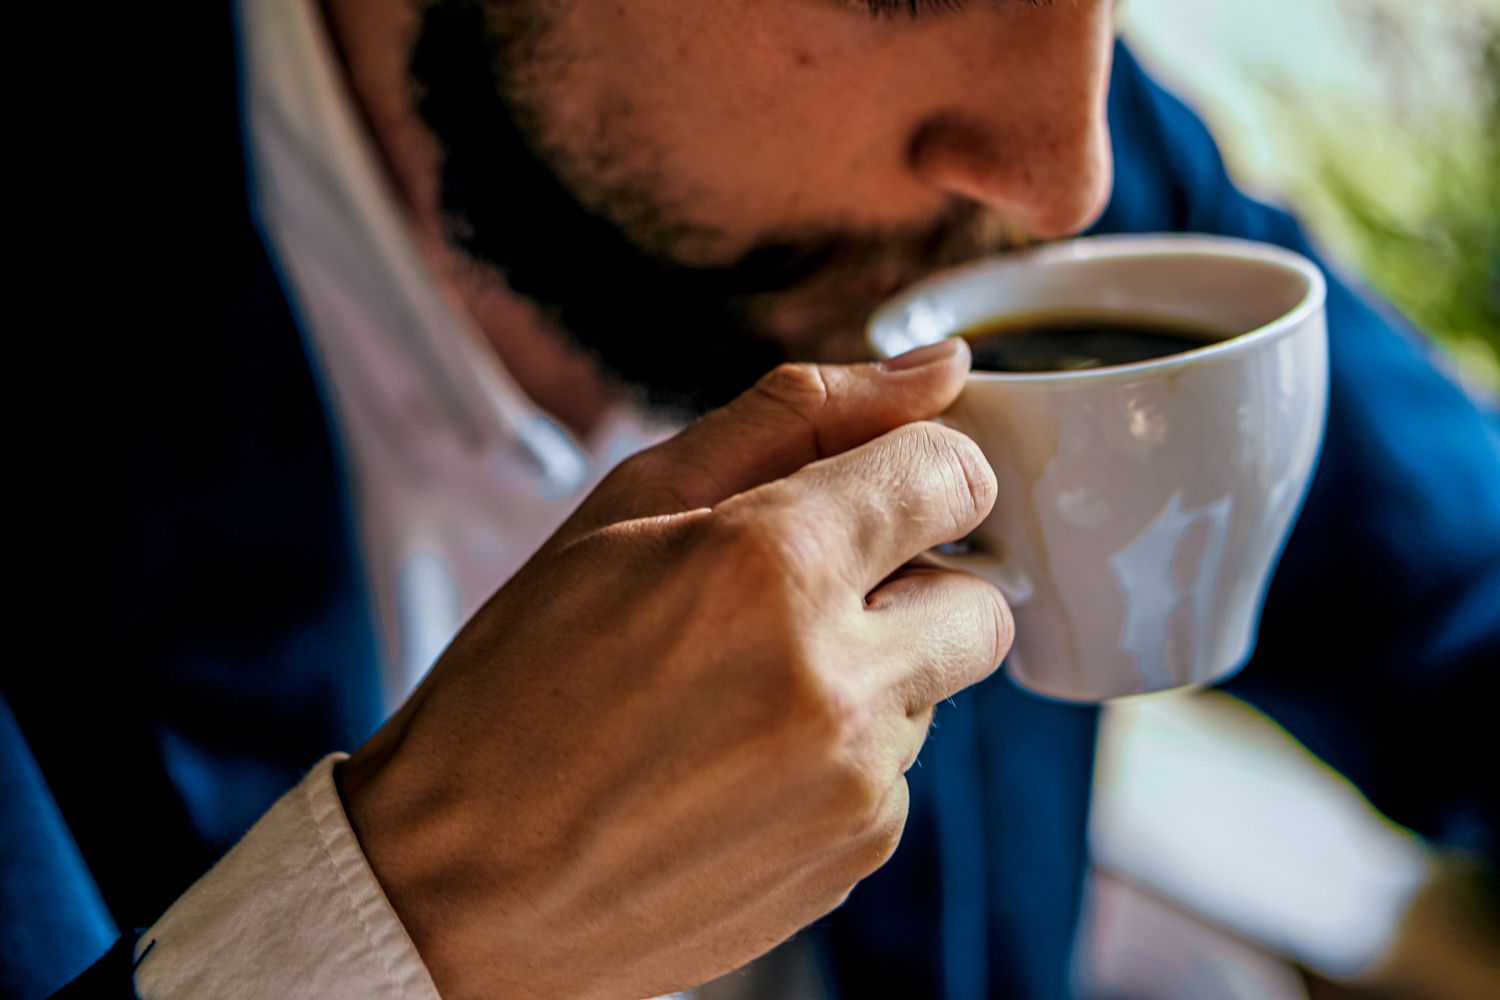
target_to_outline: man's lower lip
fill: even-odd
[[[854,324],[845,322],[800,330],[794,335],[780,338],[789,356],[796,360],[817,361],[827,363],[848,363],[868,359],[870,354],[862,323]]]
[[[891,277],[875,284],[871,291],[871,297],[877,300],[877,305],[881,302],[894,296],[912,283],[909,279],[897,277]]]
[[[894,295],[912,283],[914,279],[906,276],[880,275],[849,282],[840,286],[835,286],[825,300],[829,299],[841,302],[856,308],[868,305],[872,308]]]

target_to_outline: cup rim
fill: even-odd
[[[877,358],[888,358],[877,341],[877,329],[895,322],[896,315],[914,300],[955,279],[981,269],[1005,269],[1057,262],[1095,260],[1116,257],[1184,256],[1214,256],[1280,266],[1305,278],[1306,290],[1296,305],[1270,322],[1234,336],[1160,358],[1080,370],[1047,372],[1010,372],[970,371],[969,378],[988,382],[1027,383],[1100,381],[1134,377],[1239,352],[1289,334],[1326,303],[1326,280],[1320,267],[1302,254],[1277,245],[1235,237],[1190,233],[1154,233],[1150,234],[1119,234],[1074,238],[1029,249],[986,257],[931,274],[885,302],[868,318],[864,338]],[[957,330],[944,334],[940,339],[955,337]]]

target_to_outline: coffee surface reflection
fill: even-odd
[[[1067,372],[1137,363],[1189,351],[1226,338],[1228,332],[1196,327],[1178,320],[1130,315],[1048,313],[992,320],[961,331],[973,350],[973,370],[1015,373]]]

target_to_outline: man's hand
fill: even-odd
[[[935,702],[989,675],[1010,646],[1011,616],[997,590],[974,576],[904,565],[927,548],[965,535],[990,511],[994,476],[973,442],[926,419],[945,409],[962,387],[969,353],[955,340],[883,366],[784,366],[677,437],[622,464],[462,632],[399,714],[344,765],[341,780],[350,818],[377,875],[445,997],[644,997],[694,986],[750,961],[841,903],[855,883],[887,861],[899,841],[908,805],[905,775],[924,740]]]

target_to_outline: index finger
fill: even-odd
[[[962,389],[971,357],[962,337],[954,337],[884,362],[849,365],[784,364],[766,375],[755,386],[728,405],[707,415],[677,436],[626,461],[591,496],[570,523],[576,531],[625,519],[668,514],[715,505],[734,495],[788,475],[818,459],[843,452],[905,423],[934,416],[948,407]]]
[[[918,553],[968,534],[990,513],[998,493],[994,473],[976,444],[961,433],[929,421],[905,425],[847,452],[813,463],[786,478],[734,497],[715,508],[716,512],[766,504],[782,507],[796,521],[807,525],[819,564],[829,568],[863,596]]]

